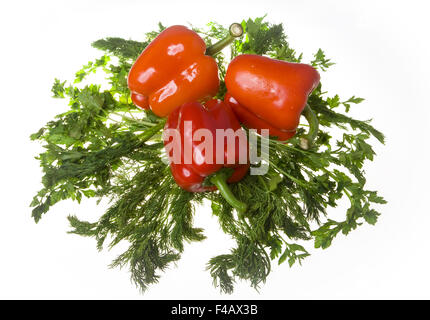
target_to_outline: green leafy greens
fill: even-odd
[[[232,293],[236,279],[246,279],[257,290],[270,274],[272,259],[280,264],[286,261],[291,266],[302,261],[309,253],[302,244],[312,240],[316,248],[328,248],[338,233],[347,234],[364,222],[374,225],[379,215],[372,205],[386,203],[375,191],[365,190],[364,160],[372,160],[375,154],[369,141],[372,137],[384,144],[384,136],[367,122],[354,119],[337,110],[343,104],[346,114],[352,106],[364,100],[354,96],[342,102],[339,95],[327,96],[320,84],[307,101],[318,117],[321,129],[311,150],[300,149],[299,138],[304,130],[299,128],[298,134],[286,144],[270,139],[270,172],[263,176],[250,176],[231,186],[235,195],[250,206],[244,217],[239,217],[217,192],[191,193],[182,190],[175,184],[168,167],[163,161],[163,144],[159,137],[165,121],[148,112],[139,111],[132,103],[127,85],[127,74],[134,61],[142,51],[165,27],[159,23],[159,30],[146,33],[146,39],[142,42],[112,37],[95,41],[92,46],[105,52],[95,62],[90,62],[77,72],[73,82],[55,80],[52,90],[54,98],[68,99],[69,110],[57,116],[30,138],[42,142],[45,149],[37,158],[43,170],[42,187],[32,201],[32,215],[36,222],[57,202],[67,199],[81,201],[82,197],[110,199],[110,206],[97,222],[82,221],[75,216],[68,216],[72,233],[95,238],[100,251],[105,245],[112,247],[125,240],[130,247],[113,261],[112,266],[129,267],[133,281],[143,290],[158,280],[161,271],[180,258],[185,242],[205,240],[203,230],[193,227],[194,207],[205,199],[210,199],[213,214],[218,218],[222,230],[236,240],[236,246],[228,252],[210,259],[207,266],[216,286],[223,292]],[[232,44],[230,59],[241,53],[263,54],[278,59],[299,63],[303,58],[290,47],[281,24],[273,25],[258,18],[241,22],[247,33]],[[222,26],[213,22],[203,29],[194,28],[204,39],[208,45],[224,37],[228,31]],[[336,206],[344,195],[351,203],[343,221],[330,220],[328,209]],[[221,88],[217,97],[222,98],[226,91],[224,80],[228,58],[222,53],[216,56],[220,74]],[[333,64],[320,48],[310,63],[323,72]],[[108,82],[107,88],[102,90],[102,84],[83,84],[91,73],[104,73]],[[334,137],[333,126],[343,133],[338,139]]]

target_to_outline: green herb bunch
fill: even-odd
[[[379,215],[372,205],[386,203],[375,191],[366,190],[363,165],[366,160],[372,161],[375,154],[369,140],[384,143],[384,136],[366,121],[356,120],[346,115],[352,106],[364,100],[354,96],[343,101],[339,95],[329,95],[319,86],[309,98],[308,103],[318,117],[320,128],[315,144],[307,151],[300,148],[300,137],[306,131],[300,128],[297,135],[286,144],[269,139],[270,170],[265,176],[248,176],[231,187],[236,197],[249,205],[246,215],[239,217],[218,192],[189,193],[176,185],[163,158],[163,146],[161,133],[165,120],[138,109],[132,104],[127,86],[128,71],[139,54],[165,27],[159,23],[159,30],[147,33],[142,42],[117,38],[108,38],[95,41],[92,46],[105,52],[100,58],[85,65],[71,82],[55,80],[52,90],[54,97],[65,99],[69,106],[68,111],[58,115],[30,138],[42,142],[45,150],[37,157],[43,170],[42,187],[31,203],[32,215],[36,222],[57,202],[68,199],[79,201],[84,197],[110,200],[110,205],[98,221],[88,222],[69,215],[71,233],[95,238],[98,249],[112,247],[121,242],[129,243],[128,249],[115,259],[111,266],[128,267],[133,281],[143,290],[158,281],[161,271],[180,258],[185,242],[205,240],[204,230],[193,226],[194,207],[205,199],[210,199],[213,214],[218,217],[221,229],[235,239],[236,246],[222,255],[214,257],[206,264],[215,284],[222,292],[232,293],[236,279],[246,279],[257,290],[270,273],[273,259],[280,264],[287,260],[290,267],[310,255],[304,245],[311,241],[316,248],[328,248],[338,233],[347,234],[363,223],[375,224]],[[241,22],[246,33],[232,44],[230,58],[221,53],[216,56],[222,83],[217,98],[223,98],[226,90],[223,80],[229,60],[242,53],[252,53],[292,62],[302,62],[302,56],[289,46],[282,24],[271,24],[259,18]],[[225,37],[229,31],[218,23],[211,22],[204,29],[194,28],[209,45]],[[330,208],[334,208],[345,195],[351,205],[342,221],[330,219]],[[324,72],[333,64],[320,48],[309,63]],[[93,73],[105,74],[107,84],[88,84],[87,77]]]

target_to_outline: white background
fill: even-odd
[[[428,33],[430,29],[427,1],[181,1],[80,1],[3,1],[0,8],[1,58],[0,79],[1,101],[0,242],[0,298],[111,299],[205,299],[228,298],[246,299],[423,298],[430,298],[430,277],[429,236],[430,232],[429,189],[429,67],[430,49]],[[54,78],[71,79],[80,66],[101,54],[89,46],[91,42],[105,36],[117,36],[139,40],[160,21],[166,25],[191,23],[199,27],[211,19],[226,25],[244,18],[261,16],[266,13],[268,21],[284,24],[292,46],[304,54],[307,62],[320,46],[337,64],[321,75],[325,89],[346,99],[353,95],[367,98],[364,103],[354,108],[352,114],[361,119],[374,118],[373,124],[387,135],[386,146],[376,145],[377,159],[366,166],[369,188],[380,191],[390,203],[381,207],[382,215],[376,226],[364,225],[346,237],[340,235],[330,248],[323,251],[308,247],[312,254],[301,266],[273,265],[273,271],[259,293],[249,287],[247,283],[238,282],[234,295],[221,295],[213,286],[205,266],[210,257],[228,251],[234,243],[221,232],[207,207],[197,209],[195,224],[206,229],[207,241],[186,246],[182,259],[163,274],[159,283],[142,296],[130,281],[127,270],[109,269],[108,264],[123,248],[97,253],[94,240],[68,234],[67,215],[72,213],[83,219],[92,221],[102,214],[105,207],[86,200],[80,205],[69,202],[59,203],[36,225],[31,218],[29,204],[34,193],[39,190],[42,173],[34,157],[41,149],[38,143],[31,143],[27,137],[66,108],[65,102],[51,99],[50,87]],[[344,214],[344,206],[329,212],[334,218]]]

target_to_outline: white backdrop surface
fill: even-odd
[[[2,140],[0,163],[0,299],[213,299],[222,298],[249,299],[327,299],[430,298],[429,205],[429,138],[430,116],[428,95],[430,91],[429,69],[430,45],[428,39],[429,21],[428,1],[218,1],[59,1],[3,1],[0,15],[1,67],[0,85],[2,114],[0,130]],[[59,203],[36,225],[31,218],[30,200],[39,187],[42,174],[35,157],[42,147],[29,141],[28,136],[66,108],[65,102],[50,99],[53,78],[70,79],[81,66],[101,53],[89,46],[92,41],[108,36],[117,36],[139,40],[160,21],[167,25],[191,23],[199,27],[211,19],[225,25],[250,17],[267,14],[267,21],[284,24],[291,46],[305,55],[305,62],[320,48],[337,64],[321,75],[325,90],[345,98],[355,95],[366,98],[365,102],[353,108],[352,114],[361,119],[374,118],[373,124],[387,135],[386,146],[376,145],[377,159],[366,166],[369,189],[378,190],[390,202],[380,208],[382,214],[376,226],[363,225],[346,237],[340,235],[326,251],[310,249],[311,254],[301,266],[273,265],[273,271],[259,293],[240,281],[232,295],[220,295],[204,266],[211,256],[227,252],[234,243],[220,229],[208,206],[198,208],[194,224],[205,229],[207,241],[187,245],[181,260],[163,274],[158,284],[142,295],[129,280],[128,270],[108,269],[108,264],[123,248],[97,252],[94,240],[65,233],[69,228],[66,216],[72,213],[85,220],[96,220],[106,207],[87,200],[80,205],[70,202]],[[343,206],[329,212],[336,216],[344,214]]]

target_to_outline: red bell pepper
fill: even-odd
[[[220,100],[213,99],[202,105],[196,102],[186,103],[173,111],[168,117],[165,127],[165,133],[171,128],[178,133],[180,139],[175,141],[174,135],[165,138],[164,143],[170,159],[174,158],[174,148],[180,148],[180,163],[170,162],[171,172],[177,184],[182,188],[191,192],[197,192],[212,191],[218,189],[227,201],[240,212],[244,212],[247,205],[236,199],[227,184],[239,181],[247,174],[249,168],[248,155],[248,143],[244,132],[230,107]],[[235,136],[233,147],[228,151],[228,138],[224,136],[217,136],[217,129],[237,131],[244,135],[241,139]],[[195,136],[196,130],[204,129],[213,137],[209,142],[210,150],[202,146],[206,141],[206,136],[203,142],[199,141]],[[187,164],[185,152],[188,144],[192,155]],[[217,153],[216,144],[222,146],[224,154]],[[172,144],[170,149],[166,148],[168,144]],[[220,164],[217,158],[222,160]],[[240,158],[241,152],[244,157]],[[229,151],[234,151],[234,155]]]
[[[240,121],[250,128],[261,129],[269,129],[270,135],[277,136],[279,140],[285,140],[290,138],[294,135],[299,123],[300,116],[303,112],[310,123],[312,131],[308,134],[307,138],[315,138],[317,121],[307,104],[308,95],[319,85],[320,75],[311,65],[287,62],[256,55],[244,54],[237,57],[229,64],[225,79],[225,83],[229,94],[226,99],[235,112]]]
[[[204,41],[197,33],[183,26],[171,26],[163,31],[148,45],[135,62],[131,68],[128,77],[128,85],[131,92],[131,98],[134,104],[143,109],[151,109],[157,116],[165,117],[176,108],[184,103],[192,101],[205,101],[213,97],[219,90],[218,66],[213,56],[243,33],[242,27],[237,23],[230,25],[230,34],[225,38],[207,49]]]

